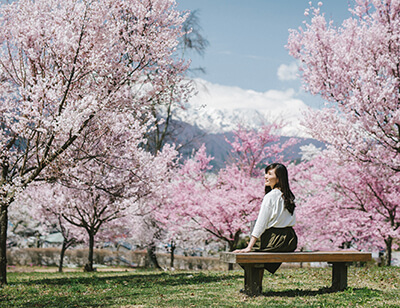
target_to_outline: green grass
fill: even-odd
[[[166,307],[400,307],[400,267],[365,267],[361,268],[349,267],[349,288],[343,292],[330,293],[327,288],[331,283],[331,268],[282,268],[275,275],[265,274],[263,281],[263,294],[257,297],[249,297],[238,292],[243,286],[243,271],[205,272],[195,272],[183,271],[167,272],[143,270],[124,272],[97,272],[93,273],[75,272],[60,273],[52,272],[8,273],[9,284],[0,289],[0,307]]]

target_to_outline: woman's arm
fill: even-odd
[[[270,193],[266,195],[265,195],[262,202],[259,214],[258,215],[256,222],[252,231],[251,236],[258,238],[262,237],[261,236],[267,228],[270,221],[273,215],[273,210],[275,201],[272,194]]]
[[[257,240],[257,238],[253,236],[251,236],[250,242],[249,242],[247,247],[246,248],[233,251],[235,253],[246,253],[250,252]]]
[[[261,236],[266,229],[271,218],[273,214],[272,206],[274,202],[273,196],[270,192],[269,194],[265,195],[262,202],[260,211],[258,217],[251,235],[251,239],[246,248],[233,251],[236,253],[245,253],[250,252],[256,242]]]

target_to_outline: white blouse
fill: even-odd
[[[292,226],[294,226],[296,219],[295,213],[291,214],[284,206],[284,201],[282,197],[282,192],[278,189],[273,189],[268,193],[264,196],[259,214],[253,230],[251,235],[259,239],[266,229],[273,227],[278,228],[282,228]]]

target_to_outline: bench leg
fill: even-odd
[[[333,262],[332,265],[332,290],[335,291],[342,291],[346,289],[347,287],[347,263],[343,262]]]
[[[264,270],[264,265],[262,264],[240,264],[240,265],[244,270],[244,292],[249,295],[252,296],[256,296],[261,294],[262,290],[262,282]]]

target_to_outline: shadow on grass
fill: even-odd
[[[211,283],[237,278],[237,276],[229,274],[219,275],[209,275],[201,272],[197,273],[180,273],[172,272],[144,273],[130,272],[114,275],[98,273],[88,273],[86,277],[70,275],[65,277],[47,278],[41,277],[35,278],[31,278],[27,281],[23,280],[11,283],[15,285],[21,284],[26,286],[31,285],[49,285],[56,286],[81,285],[102,286],[106,284],[119,284],[119,283],[145,286],[154,287],[155,282],[163,285],[176,286],[181,285]]]
[[[354,293],[361,293],[370,296],[374,293],[379,292],[377,293],[381,293],[379,291],[371,289],[363,288],[355,289],[353,288],[342,291],[336,291],[331,288],[325,287],[317,290],[301,290],[297,289],[293,290],[275,291],[271,291],[271,290],[263,292],[260,296],[269,297],[294,297],[311,296],[315,296],[334,293],[339,294],[344,294],[349,291],[353,292]]]
[[[270,297],[276,297],[274,296],[282,297],[286,297],[307,296],[315,296],[324,294],[335,293],[335,291],[330,288],[320,288],[322,289],[314,290],[302,290],[296,289],[292,290],[276,291],[268,291],[262,292],[261,296]]]

